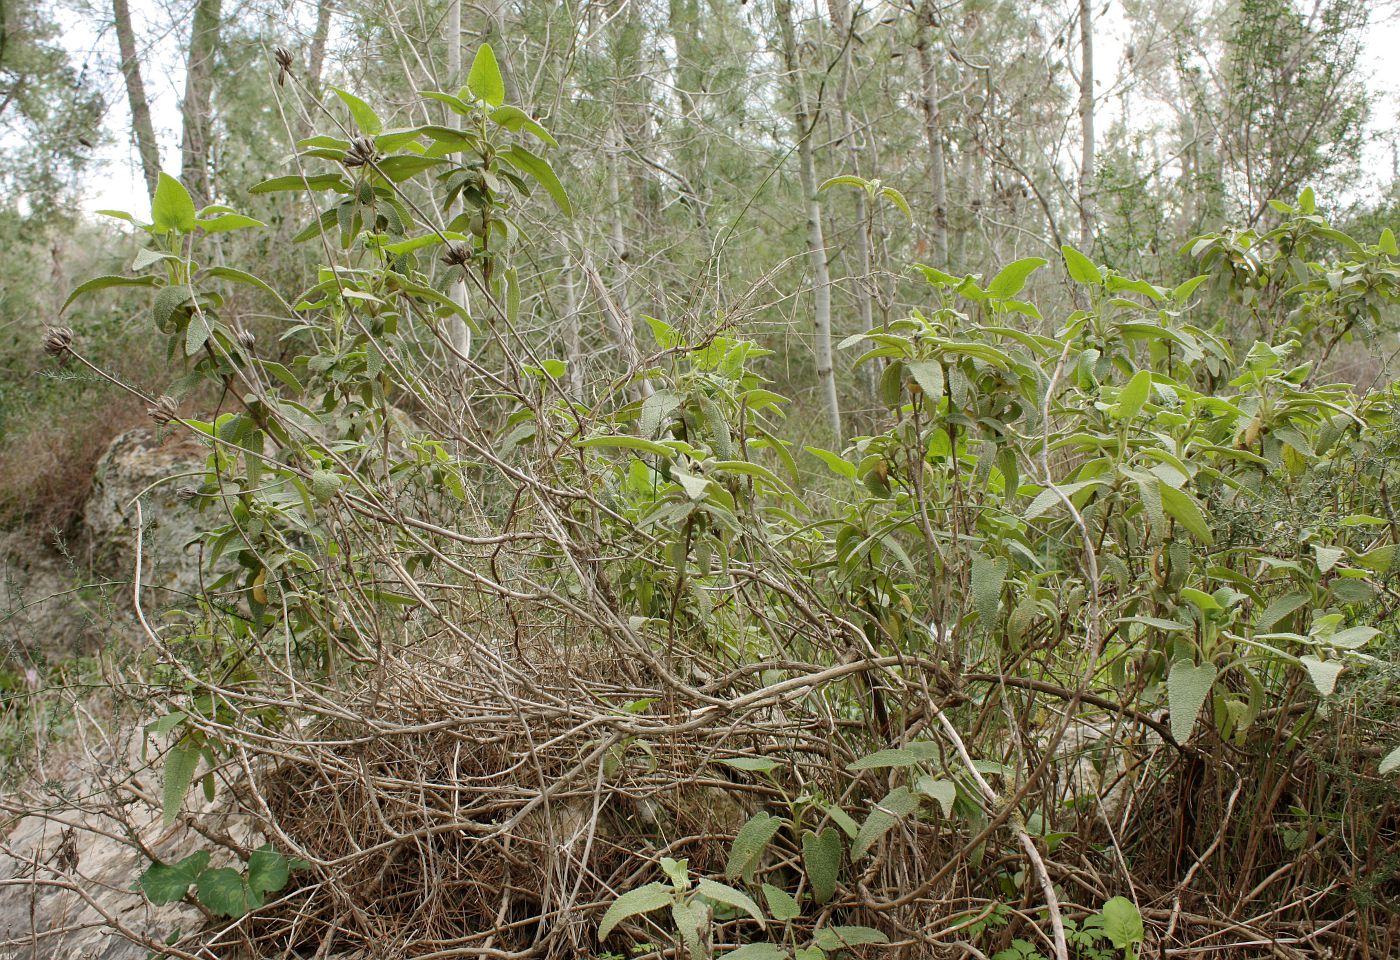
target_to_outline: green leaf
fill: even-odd
[[[276,289],[255,275],[237,268],[222,266],[207,268],[202,274],[206,277],[221,279],[254,287],[259,290],[271,296],[289,313],[293,312],[291,307]]]
[[[239,872],[231,868],[218,868],[204,871],[197,880],[197,893],[199,901],[212,912],[230,918],[242,917],[262,903],[261,897],[250,890],[246,880]]]
[[[1152,380],[1150,370],[1140,370],[1120,391],[1118,401],[1114,409],[1114,415],[1117,419],[1131,420],[1138,414],[1150,395]]]
[[[1159,480],[1159,493],[1163,509],[1191,534],[1206,545],[1213,543],[1213,538],[1210,528],[1200,507],[1191,495],[1164,482]]]
[[[346,104],[355,123],[362,134],[372,137],[380,133],[383,128],[382,123],[376,113],[366,102],[342,89],[331,87],[330,89]]]
[[[565,216],[572,217],[572,206],[566,193],[551,165],[544,159],[521,146],[515,145],[500,155],[505,159],[533,178],[549,193]]]
[[[1257,631],[1265,631],[1309,602],[1311,598],[1309,594],[1301,591],[1296,591],[1274,598],[1257,617],[1254,626]]]
[[[229,213],[215,217],[196,221],[196,225],[206,233],[211,234],[267,225],[264,222],[241,214]]]
[[[599,925],[598,934],[599,941],[604,940],[617,924],[629,918],[651,912],[671,904],[674,900],[674,894],[670,885],[658,882],[652,882],[622,894],[606,911]]]
[[[821,460],[833,473],[850,480],[856,479],[857,467],[837,454],[823,449],[811,446],[805,446],[804,451],[811,454]]]
[[[93,291],[115,287],[151,287],[157,284],[157,278],[153,276],[128,277],[119,275],[105,275],[92,278],[82,283],[71,292],[60,311],[64,312],[76,300],[85,294]]]
[[[721,960],[787,960],[788,955],[785,949],[770,942],[755,942],[739,946],[734,950],[722,955]]]
[[[831,899],[835,892],[843,848],[840,832],[834,827],[827,827],[819,834],[812,831],[804,832],[801,842],[804,869],[812,886],[814,900],[819,904],[824,904]]]
[[[785,922],[797,918],[801,913],[801,908],[793,897],[785,891],[768,883],[762,883],[762,888],[771,918],[780,922]]]
[[[268,846],[251,852],[248,862],[247,880],[250,890],[259,895],[280,891],[289,880],[289,861],[283,856]]]
[[[1329,696],[1334,692],[1337,681],[1344,668],[1344,664],[1338,661],[1324,661],[1314,655],[1306,655],[1300,658],[1314,685],[1322,696]]]
[[[576,446],[582,448],[618,448],[634,450],[663,457],[669,459],[675,457],[677,450],[646,438],[623,435],[590,437],[575,443]]]
[[[513,132],[526,131],[550,146],[558,146],[557,142],[544,127],[518,107],[510,106],[501,106],[491,112],[490,119],[499,125]]]
[[[854,772],[873,769],[896,768],[908,767],[917,764],[922,758],[918,755],[910,751],[902,749],[885,749],[870,754],[847,765],[847,770]]]
[[[752,772],[769,772],[780,766],[779,762],[770,758],[756,757],[723,758],[719,762],[736,769]]]
[[[198,747],[181,739],[165,754],[162,803],[163,807],[163,825],[168,826],[174,822],[190,785],[201,754]]]
[[[1069,276],[1076,282],[1097,285],[1103,285],[1104,278],[1099,268],[1086,256],[1071,246],[1065,245],[1061,248]]]
[[[730,879],[742,877],[746,882],[751,880],[769,843],[783,824],[783,819],[760,811],[747,821],[740,829],[731,848],[725,868],[725,876]]]
[[[943,395],[945,383],[945,377],[942,364],[936,361],[916,361],[908,363],[908,370],[915,381],[924,392],[926,408],[931,407],[936,407]]]
[[[857,176],[849,175],[839,175],[830,178],[823,182],[817,189],[817,193],[822,193],[832,186],[839,185],[845,185],[855,187],[861,189],[869,189],[870,185],[869,181]]]
[[[746,894],[728,885],[706,878],[702,878],[697,881],[696,890],[698,894],[710,900],[732,906],[742,910],[761,923],[765,921],[764,915],[756,902]]]
[[[191,197],[186,189],[179,181],[161,171],[152,201],[153,225],[157,231],[164,232],[174,231],[188,232],[194,229],[196,224],[196,211]]]
[[[915,784],[916,791],[938,802],[943,811],[945,816],[951,816],[957,793],[956,784],[950,780],[938,778],[929,775],[925,775],[918,778]]]
[[[384,158],[377,162],[378,170],[393,183],[400,183],[426,170],[446,163],[446,159],[413,155],[397,155]]]
[[[157,293],[152,306],[151,316],[156,328],[164,332],[170,332],[166,328],[176,310],[191,299],[193,295],[193,291],[190,286],[183,284],[176,284],[163,287]]]
[[[192,357],[203,348],[210,335],[210,328],[205,318],[198,314],[194,314],[190,318],[186,328],[185,347],[185,357]]]
[[[1385,776],[1400,769],[1400,747],[1397,747],[1388,754],[1381,760],[1378,768],[1378,772],[1381,776]]]
[[[1167,680],[1168,701],[1172,736],[1177,743],[1185,744],[1189,739],[1197,717],[1216,679],[1217,671],[1213,663],[1207,662],[1196,666],[1182,659],[1172,664]]]
[[[1130,900],[1121,896],[1115,896],[1105,903],[1102,912],[1104,933],[1118,950],[1126,950],[1144,941],[1145,932],[1142,917],[1136,905]]]
[[[833,952],[855,946],[889,943],[888,937],[880,931],[869,927],[859,926],[834,926],[817,930],[812,941],[814,945],[828,952]]]
[[[1008,572],[1008,561],[1005,557],[991,558],[979,554],[973,561],[971,572],[971,590],[974,607],[977,610],[983,624],[990,629],[995,620],[1000,607],[1002,588]]]
[[[343,190],[349,188],[339,173],[328,173],[303,177],[299,175],[282,176],[263,181],[250,188],[248,192],[254,194],[281,192],[293,192],[305,190],[320,191],[330,189]]]
[[[191,854],[175,864],[154,863],[140,876],[139,885],[141,890],[153,904],[162,905],[177,902],[184,898],[190,886],[206,868],[210,857],[209,851],[201,850]]]
[[[1030,257],[1015,261],[1002,268],[985,288],[988,295],[998,299],[1006,299],[1016,296],[1023,288],[1032,273],[1049,262],[1043,258],[1037,257]]]
[[[709,912],[703,904],[696,900],[674,901],[671,907],[672,918],[691,956],[702,953],[702,932],[709,918]]]
[[[892,828],[903,818],[916,811],[919,806],[919,798],[904,786],[900,786],[891,790],[870,813],[861,827],[852,849],[852,857],[862,856]]]
[[[489,43],[483,43],[475,55],[467,80],[467,87],[473,94],[493,107],[499,107],[504,103],[505,89],[503,77],[493,50]]]
[[[913,222],[913,218],[911,209],[907,201],[901,193],[893,187],[886,186],[881,189],[880,193],[904,214],[911,224]]]

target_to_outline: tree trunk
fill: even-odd
[[[563,267],[563,284],[565,297],[564,342],[570,397],[577,400],[583,401],[585,382],[584,357],[581,340],[581,329],[580,310],[576,282],[577,265],[573,257],[565,253]]]
[[[1079,0],[1081,55],[1079,111],[1081,126],[1081,158],[1079,180],[1080,247],[1087,252],[1093,245],[1095,213],[1092,193],[1095,162],[1094,84],[1092,0]]]
[[[133,132],[141,162],[143,175],[151,195],[155,193],[160,169],[159,150],[153,127],[149,103],[146,96],[137,54],[135,34],[127,0],[113,0],[113,11],[121,61],[121,71],[125,81]]]
[[[931,229],[932,258],[936,267],[944,269],[948,268],[948,206],[946,182],[946,163],[943,143],[939,80],[933,50],[933,44],[936,21],[932,0],[923,0],[917,13],[916,47],[920,69],[922,106],[925,118],[925,135],[929,158],[929,174],[934,208]]]
[[[447,71],[447,81],[445,85],[453,93],[464,84],[461,43],[462,25],[462,0],[450,0],[445,28]],[[471,330],[460,317],[453,316],[448,327],[449,337],[454,351],[461,359],[470,356],[471,342]],[[465,309],[468,305],[468,292],[465,278],[461,275],[466,267],[455,267],[456,277],[450,286],[449,295],[454,302]],[[461,201],[457,198],[450,206],[447,213],[449,223],[463,211]]]
[[[776,0],[775,4],[782,41],[784,59],[794,103],[794,134],[798,142],[799,180],[806,207],[808,255],[813,275],[815,347],[818,383],[826,403],[829,430],[838,445],[843,439],[840,409],[834,374],[831,333],[830,278],[823,232],[822,209],[817,192],[816,171],[811,138],[812,133],[805,84],[798,57],[790,0]]]
[[[195,8],[186,66],[186,78],[182,112],[183,131],[181,172],[184,185],[191,195],[197,208],[207,205],[211,199],[209,160],[214,59],[219,45],[221,13],[221,0],[198,0]]]
[[[319,0],[317,7],[317,19],[310,48],[307,79],[308,88],[315,99],[319,101],[322,94],[322,84],[326,52],[334,0]]]

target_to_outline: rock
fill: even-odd
[[[7,960],[145,960],[152,948],[136,941],[143,938],[151,945],[163,942],[171,932],[198,929],[203,923],[197,909],[183,903],[155,906],[133,886],[150,863],[127,836],[138,836],[158,858],[171,862],[207,845],[203,838],[185,827],[164,828],[160,811],[117,785],[111,756],[101,762],[61,753],[50,758],[58,777],[24,798],[10,797],[4,803],[6,812],[20,811],[12,820],[0,819],[0,956]],[[131,781],[159,790],[150,770],[142,770],[138,731],[119,737],[118,756],[125,755],[125,766],[141,773]]]
[[[56,549],[54,545],[38,543],[18,532],[0,539],[0,662],[21,673],[31,670],[41,671],[45,664],[79,652],[92,650],[111,634],[108,628],[114,615],[111,591],[98,586],[83,586],[91,580],[76,559]]]
[[[97,464],[90,494],[84,508],[84,524],[98,555],[110,557],[119,579],[129,580],[134,575],[137,541],[135,500],[140,497],[143,527],[140,536],[143,585],[154,589],[148,599],[153,608],[177,603],[198,592],[200,582],[197,543],[200,529],[210,521],[192,505],[181,501],[177,491],[183,486],[198,486],[199,477],[181,475],[203,472],[206,456],[204,448],[183,433],[173,435],[142,426],[117,436]]]

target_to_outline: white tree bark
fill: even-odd
[[[838,445],[843,439],[840,405],[835,381],[831,331],[830,277],[823,231],[822,209],[817,193],[817,181],[806,86],[798,56],[790,0],[779,0],[775,3],[782,39],[783,55],[794,104],[794,135],[797,140],[799,160],[799,181],[806,205],[808,254],[813,278],[815,348],[818,384],[825,401],[829,431]]]

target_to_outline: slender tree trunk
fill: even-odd
[[[815,348],[818,382],[826,403],[829,429],[838,445],[843,438],[839,400],[835,382],[831,330],[830,278],[823,232],[822,210],[817,191],[816,167],[811,140],[811,124],[804,80],[797,52],[790,0],[776,0],[775,4],[782,41],[784,59],[794,102],[794,134],[798,141],[799,180],[806,207],[808,255],[813,275]]]
[[[518,89],[514,74],[506,48],[505,41],[508,35],[505,27],[504,6],[503,0],[486,0],[482,7],[486,19],[485,40],[491,44],[497,56],[505,90],[505,99],[507,103],[520,104],[523,92]]]
[[[125,82],[133,132],[141,162],[143,175],[150,194],[154,195],[160,169],[159,151],[138,59],[135,34],[127,0],[113,0],[113,10],[121,60],[121,69]]]
[[[210,203],[209,155],[212,120],[212,98],[214,61],[220,38],[221,0],[198,0],[195,9],[186,65],[186,79],[182,110],[183,133],[182,144],[182,181],[194,200],[196,209]]]
[[[565,298],[564,337],[565,354],[568,364],[569,393],[573,399],[582,400],[584,396],[585,377],[584,360],[581,339],[581,326],[576,282],[577,265],[573,257],[566,252],[563,265],[563,282]]]
[[[1079,0],[1079,11],[1081,50],[1079,112],[1081,125],[1081,159],[1079,181],[1080,247],[1086,251],[1093,245],[1095,213],[1092,193],[1095,163],[1095,123],[1092,0]]]
[[[850,108],[850,86],[853,75],[852,57],[854,22],[849,0],[829,0],[829,13],[837,31],[837,41],[842,44],[842,68],[837,107],[842,121],[842,138],[845,144],[851,173],[858,175],[861,167],[860,149],[857,140],[854,117]],[[855,279],[854,292],[861,331],[874,328],[873,305],[874,297],[873,252],[874,220],[866,191],[855,190],[856,254],[858,275]],[[877,365],[866,364],[869,391],[872,398],[878,396]]]
[[[445,28],[447,71],[446,87],[454,92],[464,84],[461,43],[462,27],[462,0],[450,0]],[[469,356],[471,347],[471,330],[461,318],[453,316],[448,331],[454,351],[463,358]],[[462,275],[463,267],[458,267],[453,269],[456,275],[448,294],[454,302],[465,309],[468,305],[468,291],[465,279]],[[447,213],[449,223],[463,211],[461,201],[457,198],[450,206]]]
[[[931,228],[932,258],[941,270],[948,267],[948,203],[946,183],[946,162],[941,128],[942,124],[939,81],[933,46],[936,23],[932,0],[922,0],[917,15],[916,47],[920,71],[922,107],[925,119],[925,135],[929,158],[929,174],[934,209]]]
[[[319,101],[322,94],[322,83],[333,5],[333,0],[318,0],[317,11],[317,19],[310,48],[307,79],[309,92]]]

